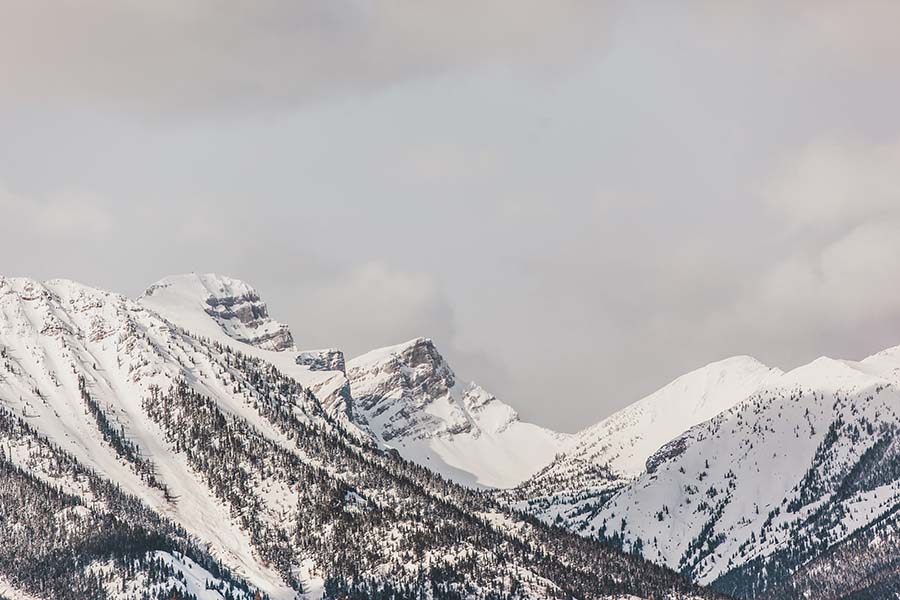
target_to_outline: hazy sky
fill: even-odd
[[[687,371],[732,354],[749,354],[786,369],[824,354],[855,359],[900,342],[900,36],[900,4],[855,2],[736,3],[471,1],[363,0],[219,2],[215,0],[100,1],[4,1],[0,21],[0,274],[65,277],[134,295],[165,274],[190,271],[224,272],[253,283],[302,347],[340,346],[351,355],[420,335],[433,337],[462,377],[477,380],[536,422],[567,431],[588,425]]]

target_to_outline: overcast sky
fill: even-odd
[[[706,3],[497,0],[493,1],[363,0],[219,2],[215,0],[100,1],[10,0],[0,12],[0,274],[70,278],[135,296],[165,274],[192,271],[224,272],[254,284],[303,348],[338,346],[351,355],[421,335],[433,337],[462,378],[474,379],[538,423],[570,432],[592,423],[693,368],[734,354],[748,354],[787,369],[822,355],[857,358],[900,343],[900,51],[900,3],[834,2]]]

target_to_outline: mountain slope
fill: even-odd
[[[838,600],[846,598],[857,600],[880,600],[886,598],[896,598],[900,593],[900,519],[898,515],[900,505],[896,505],[885,514],[805,564],[785,580],[777,583],[768,590],[764,597],[768,599],[794,599],[815,598],[819,600]]]
[[[62,518],[72,534],[54,538],[60,528],[46,527],[30,532],[31,544],[58,554],[36,556],[31,564],[44,566],[23,577],[21,561],[0,561],[0,577],[40,598],[95,597],[76,593],[85,586],[110,584],[126,593],[164,572],[167,585],[176,585],[198,564],[221,585],[255,590],[271,598],[292,598],[299,592],[316,597],[392,595],[397,598],[499,598],[714,597],[666,570],[540,523],[506,508],[488,494],[460,487],[386,451],[363,432],[331,413],[300,378],[317,375],[306,365],[298,365],[293,351],[261,350],[199,320],[197,334],[177,326],[149,305],[67,281],[0,280],[0,403],[28,439],[0,428],[3,454],[25,473],[16,488],[40,479],[68,496],[37,486],[48,501],[30,503],[42,523]],[[128,511],[109,501],[123,533],[97,516],[86,522],[91,530],[116,536],[117,543],[98,543],[108,554],[65,575],[69,592],[49,593],[59,555],[95,557],[78,545],[82,530],[68,524],[68,506],[102,510],[93,491],[70,474],[72,469],[128,498]],[[150,543],[133,527],[141,523],[168,523]],[[2,530],[0,544],[14,547],[21,528]],[[0,496],[1,511],[24,513],[8,494]],[[128,568],[129,556],[146,562]],[[217,564],[235,574],[220,577]]]
[[[615,496],[590,520],[589,529],[655,561],[674,567],[692,578],[741,597],[757,597],[789,578],[801,565],[817,557],[900,502],[900,473],[897,435],[900,398],[893,380],[897,365],[883,356],[858,363],[823,358],[780,376],[731,409],[695,427],[660,450],[649,462],[654,466]]]
[[[379,440],[405,457],[463,484],[505,488],[519,483],[549,462],[569,437],[520,420],[514,410],[474,383],[460,384],[452,370],[430,339],[418,338],[406,343],[369,352],[348,362],[347,371],[354,400],[354,420],[370,429]]]
[[[4,449],[0,464],[0,590],[8,598],[57,598],[137,600],[149,594],[171,597],[179,593],[211,600],[255,598],[256,590],[230,573],[180,527],[143,506],[137,499],[122,493],[118,486],[85,469],[70,455],[49,443],[22,419],[0,407],[0,436]]]
[[[555,521],[578,531],[590,526],[589,522],[606,500],[622,487],[645,471],[648,459],[662,446],[692,427],[730,408],[780,373],[749,357],[740,356],[713,363],[684,375],[659,390],[575,435],[557,458],[507,497],[545,519]]]

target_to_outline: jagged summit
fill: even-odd
[[[382,439],[388,442],[398,437],[414,439],[444,432],[472,432],[473,425],[461,405],[450,396],[450,391],[455,385],[455,375],[429,338],[416,338],[405,343],[374,350],[349,361],[347,368],[356,402],[357,416],[376,429]]]
[[[464,483],[501,487],[509,487],[523,480],[552,459],[568,437],[519,420],[516,411],[473,382],[460,384],[456,375],[431,339],[420,337],[400,344],[374,350],[348,361],[347,370],[354,401],[354,418],[386,444],[396,449],[405,456]]]
[[[276,351],[295,351],[293,337],[287,325],[282,324],[269,317],[267,306],[254,288],[245,282],[224,275],[192,273],[165,277],[148,288],[140,298],[140,302],[192,331],[209,328],[203,316],[210,318],[230,337],[261,349]]]
[[[431,338],[418,337],[400,344],[373,350],[351,360],[348,367],[358,374],[366,370],[401,371],[409,378],[408,387],[421,393],[416,396],[417,400],[435,397],[452,390],[459,392],[458,405],[467,419],[458,428],[469,431],[499,433],[511,423],[519,420],[518,413],[510,406],[503,403],[475,382],[468,382],[460,385],[455,373],[438,349]]]
[[[357,367],[364,367],[370,365],[383,363],[392,360],[397,360],[402,357],[405,361],[418,364],[431,363],[434,368],[442,367],[449,368],[437,349],[432,339],[425,337],[417,337],[400,344],[374,349],[352,359],[353,364]]]

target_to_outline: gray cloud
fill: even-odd
[[[761,272],[752,291],[735,304],[733,312],[717,317],[748,336],[763,334],[794,350],[801,346],[807,355],[815,352],[860,358],[884,345],[900,343],[900,332],[894,328],[900,321],[900,286],[895,282],[900,263],[900,189],[897,168],[900,164],[900,144],[827,141],[816,141],[782,164],[768,185],[767,206],[782,218],[791,242],[788,253]]]
[[[818,140],[782,166],[782,172],[772,180],[767,196],[770,206],[795,224],[809,226],[837,226],[857,223],[900,212],[900,170],[900,144],[893,143],[872,144],[859,141]]]
[[[352,340],[352,344],[343,349],[353,356],[384,344],[386,339],[398,343],[424,334],[452,345],[455,334],[455,318],[446,298],[434,277],[426,273],[412,273],[400,271],[380,262],[366,262],[347,272],[332,272],[320,279],[308,279],[297,281],[288,293],[292,300],[288,309],[299,328],[298,341],[306,346],[332,346],[335,340]],[[307,326],[312,323],[317,324],[313,329]]]
[[[499,59],[538,70],[605,40],[611,9],[611,4],[564,0],[552,3],[504,0],[486,3],[469,0],[451,3],[390,0],[376,4],[354,0],[308,1],[263,0],[247,3],[222,3],[209,0],[138,2],[17,0],[6,5],[0,27],[0,84],[7,102],[12,96],[53,105],[81,102],[94,106],[196,114],[201,111],[282,107],[339,92],[362,91]]]

